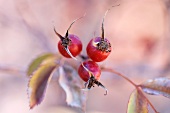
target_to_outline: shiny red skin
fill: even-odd
[[[98,49],[97,48],[95,44],[93,44],[101,41],[101,37],[97,37],[91,40],[90,41],[87,46],[86,50],[88,55],[92,60],[96,62],[100,62],[104,60],[108,57],[111,52],[108,52],[102,51]],[[110,43],[105,37],[104,41],[105,40],[109,43]],[[111,51],[111,48],[110,49]]]
[[[71,41],[68,47],[69,50],[74,57],[78,55],[79,55],[82,50],[82,43],[80,39],[79,40],[78,36],[71,34],[69,34],[68,37]],[[71,57],[67,52],[62,45],[62,41],[60,40],[58,43],[58,49],[61,54],[65,57],[67,58],[71,58]]]
[[[82,63],[84,64],[84,66],[90,71],[92,72],[94,77],[95,77],[95,79],[99,80],[100,79],[101,71],[100,66],[99,68],[98,64],[93,61],[86,61]],[[88,71],[81,65],[80,64],[78,71],[80,78],[86,82],[89,80],[90,76]]]

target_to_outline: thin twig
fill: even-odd
[[[140,89],[140,85],[138,85],[136,84],[124,75],[114,70],[115,69],[105,68],[103,66],[102,70],[105,71],[113,73],[123,78],[133,85],[138,91],[140,91],[143,96],[149,104],[154,111],[155,113],[159,113],[152,104],[149,100],[144,94],[142,90]]]
[[[105,71],[113,73],[123,78],[133,85],[133,86],[137,88],[139,86],[137,85],[132,81],[128,78],[122,74],[112,69],[108,68],[102,68],[103,71]]]
[[[9,74],[20,75],[25,75],[26,72],[22,70],[16,69],[17,68],[8,67],[0,66],[0,72],[11,73]]]

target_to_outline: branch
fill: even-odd
[[[141,93],[149,104],[154,111],[156,113],[160,113],[158,112],[157,111],[150,101],[149,100],[144,94],[142,90],[141,90],[139,85],[136,84],[124,75],[114,70],[114,69],[102,67],[102,70],[105,71],[113,73],[123,78],[135,87],[137,90],[141,92]]]
[[[3,72],[13,74],[19,76],[17,75],[21,76],[25,75],[26,72],[25,71],[14,68],[10,67],[2,66],[0,66],[0,72]]]
[[[135,87],[137,88],[139,86],[137,85],[132,81],[128,78],[122,74],[114,70],[109,68],[104,68],[103,66],[102,70],[105,71],[113,73],[123,78],[130,83]]]

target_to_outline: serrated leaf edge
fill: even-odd
[[[34,75],[35,72],[42,66],[46,65],[48,64],[44,64],[42,65],[41,63],[41,65],[37,67],[37,68],[31,75],[30,77],[29,75],[29,80],[27,86],[27,95],[29,102],[29,106],[30,110],[34,108],[36,104],[38,107],[38,105],[42,103],[42,102],[35,104],[32,108],[30,105],[30,98],[31,94],[29,94],[30,90],[29,88],[30,88],[29,84],[31,80],[31,79]],[[58,67],[60,66],[57,64],[56,64],[55,68],[53,70],[50,75],[49,80],[48,78],[48,82],[51,80],[53,74],[57,68]],[[48,85],[47,83],[46,89],[48,86]],[[43,101],[43,100],[42,99],[42,101]]]

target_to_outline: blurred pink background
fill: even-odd
[[[0,0],[0,31],[1,35],[0,40],[0,104],[0,113],[50,113],[80,113],[80,109],[68,107],[65,101],[65,93],[58,84],[56,79],[52,80],[47,90],[45,98],[41,105],[37,106],[33,110],[29,110],[29,102],[26,91],[28,82],[28,78],[24,73],[31,61],[39,55],[48,52],[57,52],[57,43],[59,39],[54,33],[53,26],[55,26],[56,30],[63,35],[64,35],[68,27],[73,20],[81,16],[86,12],[88,14],[83,19],[75,23],[71,28],[70,33],[73,33],[79,36],[82,40],[84,45],[82,54],[86,54],[86,46],[89,40],[95,36],[101,36],[101,26],[102,18],[106,10],[115,4],[122,4],[118,7],[113,8],[106,17],[105,22],[105,35],[111,42],[113,50],[108,59],[100,64],[107,67],[111,67],[124,74],[134,81],[138,84],[148,79],[160,76],[165,76],[169,77],[170,63],[170,50],[169,17],[169,6],[170,0],[122,0],[118,1],[110,0],[50,0],[46,1],[38,0]],[[108,96],[103,96],[104,90],[96,87],[89,91],[87,103],[87,113],[125,113],[127,108],[129,97],[134,88],[131,84],[113,74],[102,72],[101,82],[106,86],[109,91]],[[170,99],[159,96],[148,96],[148,97],[158,111],[162,113],[170,113],[169,103],[170,105]],[[149,113],[153,113],[152,108]]]

